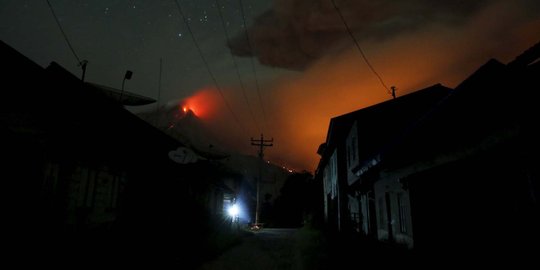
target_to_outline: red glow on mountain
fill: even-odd
[[[179,104],[179,108],[183,113],[187,113],[188,111],[192,111],[196,116],[200,118],[205,119],[212,117],[216,112],[216,108],[217,104],[219,98],[217,90],[209,87],[197,91],[191,96],[186,98]]]

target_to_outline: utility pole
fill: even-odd
[[[88,62],[87,60],[82,60],[79,64],[79,65],[82,69],[82,74],[81,81],[84,82],[85,78],[86,70]]]
[[[391,87],[391,94],[394,100],[396,97],[396,90],[397,90],[395,86],[391,86],[390,89]]]
[[[259,140],[258,140],[251,138],[251,145],[255,146],[259,146],[259,150],[258,155],[260,159],[259,170],[259,176],[257,180],[256,206],[255,221],[255,226],[259,227],[259,223],[260,201],[260,184],[262,176],[262,167],[264,163],[263,156],[264,158],[264,147],[272,147],[273,145],[273,138],[269,140],[265,140],[263,134],[261,134],[261,136]]]
[[[119,100],[122,107],[123,105],[123,101],[122,101],[124,90],[125,79],[130,80],[133,74],[133,72],[129,70],[127,70],[125,74],[124,78],[122,82],[121,92],[120,94],[120,98]]]

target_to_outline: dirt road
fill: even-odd
[[[228,269],[242,270],[243,269],[257,270],[278,269],[282,270],[293,269],[306,269],[304,262],[302,251],[309,245],[305,244],[304,238],[298,229],[263,229],[250,236],[245,236],[241,244],[234,247],[215,259],[202,265],[201,270]]]

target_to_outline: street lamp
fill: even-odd
[[[231,222],[232,228],[238,229],[239,227],[239,219],[240,209],[238,205],[239,204],[233,203],[235,204],[230,205],[227,212],[231,218]]]
[[[230,206],[228,210],[229,215],[233,218],[233,219],[237,217],[239,213],[239,208],[237,204],[234,204]]]
[[[122,84],[120,98],[120,102],[122,105],[122,101],[124,89],[125,79],[130,80],[133,74],[133,72],[129,70],[126,71],[123,81],[122,80]]]

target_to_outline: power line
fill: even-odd
[[[357,40],[351,30],[347,22],[334,0],[331,0],[332,3],[336,11],[339,15],[348,33],[352,39],[361,55],[363,59],[370,69],[378,79],[382,86],[386,89],[388,93],[391,93],[390,89],[386,85],[381,77],[376,71],[367,58],[365,54],[361,48]]]
[[[162,80],[162,58],[160,58],[159,61],[159,74],[158,87],[158,91],[156,105],[156,114],[155,125],[157,128],[160,124],[160,112],[159,114],[160,107],[159,109],[161,92]]]
[[[232,109],[232,108],[226,99],[213,73],[210,68],[209,64],[204,56],[200,47],[197,41],[189,23],[180,5],[177,0],[174,1],[179,12],[187,29],[198,52],[206,68],[224,103],[236,122],[240,128],[245,129]]]
[[[244,98],[248,108],[251,117],[257,129],[261,132],[261,129],[254,115],[253,111],[246,93],[245,86],[241,78],[241,77],[237,61],[232,52],[229,45],[229,50],[236,72],[236,74],[240,83],[242,94]],[[223,14],[221,10],[221,6],[219,0],[215,0],[215,2],[218,12],[224,31],[226,37],[227,45],[231,44],[230,43],[230,36],[226,26],[225,21]]]
[[[75,57],[79,65],[83,65],[83,62],[81,62],[80,58],[79,58],[71,44],[66,34],[63,29],[57,16],[55,13],[53,8],[49,0],[46,0],[46,1],[55,20],[65,40],[71,51]]]
[[[264,123],[267,124],[267,119],[263,101],[262,100],[259,82],[254,60],[253,57],[250,57],[251,64],[254,75],[256,87],[257,92],[260,105],[263,116]],[[254,52],[254,45],[251,41],[249,37],[244,9],[244,6],[242,0],[239,0],[240,9],[243,22],[244,31],[248,45],[251,51]]]

